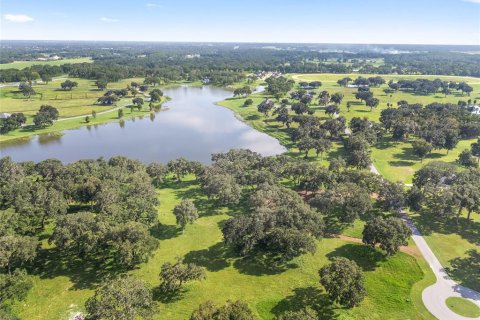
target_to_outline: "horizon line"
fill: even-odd
[[[480,44],[456,44],[422,43],[377,43],[355,42],[280,42],[246,41],[195,41],[163,40],[104,40],[70,39],[0,39],[0,42],[7,41],[22,41],[55,42],[112,42],[123,43],[127,42],[138,43],[191,43],[204,44],[208,43],[223,44],[275,44],[320,45],[399,45],[422,46],[465,46],[480,47]]]

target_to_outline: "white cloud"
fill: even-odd
[[[465,2],[469,2],[473,3],[480,4],[480,0],[462,0]]]
[[[101,17],[100,20],[100,21],[107,22],[119,22],[119,20],[117,19],[105,17]]]
[[[146,6],[152,8],[163,8],[163,6],[159,4],[155,3],[147,3]]]
[[[5,14],[4,17],[5,20],[8,21],[16,23],[23,23],[35,20],[33,18],[27,15],[21,14]]]

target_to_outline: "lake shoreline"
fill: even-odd
[[[128,120],[132,118],[136,118],[146,116],[155,111],[152,111],[144,109],[139,111],[135,109],[130,113],[129,106],[127,103],[126,105],[118,106],[106,111],[98,112],[96,118],[93,118],[91,113],[86,114],[69,118],[63,118],[55,121],[52,126],[30,131],[21,131],[25,129],[20,128],[12,131],[6,134],[0,134],[0,144],[6,142],[12,142],[18,139],[23,139],[30,138],[34,136],[49,133],[63,131],[80,128],[85,126],[102,124],[114,122],[118,122],[122,120]],[[122,118],[118,118],[118,110],[121,109],[127,110]],[[163,97],[160,106],[171,99],[168,97]],[[84,121],[87,116],[90,118],[89,122]]]
[[[127,105],[123,105],[124,115],[120,120],[117,113],[119,106],[114,111],[99,114],[87,124],[83,116],[77,116],[72,120],[57,121],[50,127],[29,132],[23,132],[22,136],[17,135],[8,140],[4,140],[0,149],[2,156],[10,156],[16,161],[26,160],[26,154],[35,155],[36,161],[41,161],[47,158],[56,157],[66,163],[85,158],[109,157],[124,154],[146,163],[153,162],[166,162],[187,154],[190,158],[206,163],[211,162],[211,154],[236,149],[249,149],[265,156],[284,153],[287,149],[279,140],[260,130],[255,129],[235,112],[222,108],[218,108],[218,103],[232,96],[231,90],[213,86],[195,86],[178,84],[164,89],[164,100],[170,102],[164,103],[161,109],[156,111],[129,109]],[[155,117],[159,111],[163,115]]]

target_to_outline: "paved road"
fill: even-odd
[[[56,122],[64,121],[68,120],[84,118],[87,116],[91,116],[91,114],[87,114],[85,115],[75,116],[71,117],[63,118],[56,120]],[[107,113],[112,112],[119,109],[126,107],[124,106],[120,106],[107,110],[99,112],[97,112],[97,115],[99,115]]]
[[[445,301],[448,297],[461,297],[469,300],[480,307],[480,293],[457,284],[457,283],[450,278],[443,267],[430,248],[423,237],[413,223],[404,212],[402,212],[403,218],[412,231],[412,237],[417,246],[434,273],[437,279],[436,283],[426,288],[422,293],[422,298],[425,306],[434,316],[441,320],[464,320],[473,319],[461,316],[455,313],[448,308]],[[479,317],[475,319],[480,319]]]
[[[441,320],[465,320],[480,319],[480,317],[474,318],[463,317],[455,313],[448,308],[445,301],[449,297],[462,297],[472,302],[480,308],[480,293],[468,288],[459,285],[449,277],[447,273],[439,261],[430,248],[425,240],[406,213],[402,210],[401,214],[403,219],[412,231],[412,237],[418,248],[434,273],[437,280],[436,283],[424,289],[422,293],[422,299],[425,306],[435,317]],[[372,163],[370,169],[371,173],[380,174]]]
[[[438,320],[470,320],[475,319],[480,320],[480,317],[474,318],[464,317],[457,314],[450,310],[446,304],[447,297],[460,297],[468,300],[480,307],[480,293],[476,291],[460,285],[450,278],[444,268],[430,248],[427,243],[405,211],[401,211],[402,218],[406,223],[412,232],[412,238],[423,256],[432,270],[437,280],[436,283],[424,289],[422,293],[422,299],[425,306]],[[370,171],[375,174],[381,175],[373,163],[370,167]],[[345,128],[345,134],[350,135],[351,133],[350,128]],[[411,186],[411,184],[406,184],[406,186]]]
[[[125,102],[128,102],[126,101],[119,101],[124,103],[114,108],[103,111],[98,112],[95,114],[99,115],[115,111],[119,109],[127,107],[130,104]],[[86,114],[84,115],[75,116],[71,117],[63,118],[56,120],[56,122],[60,121],[64,121],[68,120],[85,118],[87,116],[91,116],[91,114]]]

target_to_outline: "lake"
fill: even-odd
[[[232,96],[232,92],[224,89],[208,86],[198,87],[181,86],[162,90],[172,99],[163,105],[164,110],[156,113],[154,117],[147,114],[144,118],[126,119],[122,122],[114,122],[98,125],[93,125],[65,131],[63,135],[38,135],[25,142],[21,140],[2,144],[0,151],[1,156],[11,156],[14,161],[39,161],[49,158],[56,158],[67,164],[82,159],[96,159],[100,157],[108,158],[118,155],[140,160],[145,163],[156,162],[164,162],[181,157],[208,163],[212,153],[225,152],[234,148],[250,149],[265,156],[283,153],[285,149],[276,139],[255,130],[236,118],[231,110],[215,105],[215,103]],[[125,117],[128,117],[129,109],[125,109]]]

